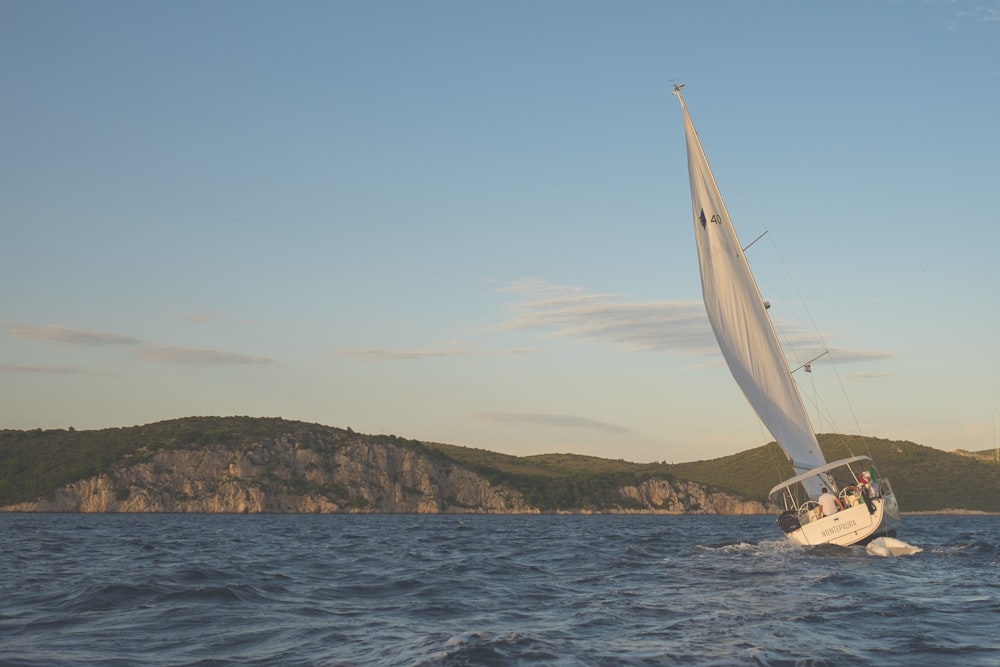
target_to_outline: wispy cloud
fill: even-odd
[[[218,313],[205,311],[197,311],[199,312],[182,313],[177,315],[178,319],[184,320],[197,323],[210,323],[218,321],[222,318]]]
[[[837,365],[878,361],[892,358],[893,354],[885,351],[861,350],[842,348],[830,348],[825,351],[814,339],[809,340],[804,339],[786,344],[786,352],[792,352],[788,359],[789,364],[792,370],[797,370],[806,364],[817,367],[833,363]]]
[[[112,333],[81,330],[52,325],[42,327],[13,322],[0,324],[10,336],[23,340],[60,344],[88,346],[129,346],[137,358],[152,362],[203,365],[268,365],[276,362],[268,358],[218,350],[198,349],[166,345],[150,345],[134,337]],[[102,374],[72,366],[33,366],[8,364],[0,366],[0,371],[25,373]]]
[[[172,346],[150,346],[138,351],[138,356],[149,361],[168,363],[175,363],[197,365],[267,365],[275,363],[270,359],[217,350],[196,349]]]
[[[89,346],[139,345],[141,341],[133,337],[120,334],[74,329],[53,325],[41,327],[18,323],[4,323],[3,327],[10,336],[23,340],[27,340]]]
[[[523,348],[515,349],[482,350],[478,349],[458,348],[418,349],[404,350],[400,349],[358,348],[338,350],[338,354],[361,361],[404,361],[434,358],[479,357],[512,355],[529,353],[533,350]]]
[[[257,324],[255,320],[241,319],[231,319],[222,314],[212,311],[193,311],[176,315],[177,319],[199,324],[205,324],[228,323],[244,326]]]
[[[517,296],[522,300],[509,306],[511,316],[504,324],[504,328],[548,330],[551,336],[580,338],[622,346],[629,350],[652,351],[672,351],[690,354],[709,353],[715,345],[710,326],[701,303],[693,301],[662,301],[630,302],[613,293],[589,293],[582,289],[548,284],[536,279],[526,279],[499,290]]]
[[[971,18],[976,21],[983,22],[989,22],[1000,21],[1000,7],[988,7],[981,5],[971,10],[959,10],[955,15],[962,18]]]
[[[877,379],[891,377],[891,373],[885,372],[861,372],[859,373],[853,373],[848,376],[851,379],[862,380]]]
[[[576,416],[538,413],[496,412],[485,411],[476,414],[476,418],[485,421],[489,421],[515,425],[520,424],[529,424],[565,428],[570,428],[592,430],[616,434],[623,434],[628,433],[629,429],[613,424]]]
[[[508,306],[510,316],[502,326],[508,329],[531,329],[547,331],[550,336],[576,338],[620,346],[633,351],[665,351],[690,357],[709,356],[717,360],[696,366],[721,364],[721,356],[703,305],[700,301],[662,301],[631,302],[618,295],[610,293],[592,293],[580,288],[553,285],[539,279],[531,278],[518,281],[497,291],[515,296],[518,300]],[[814,333],[793,322],[776,321],[775,325],[790,357],[806,360],[822,355],[822,347]],[[832,358],[836,363],[867,362],[890,358],[890,352],[832,348],[827,356],[816,358],[815,363],[819,364]]]
[[[59,365],[29,365],[7,364],[0,364],[0,373],[41,374],[70,375],[103,376],[107,376],[112,374],[106,372],[82,368],[77,366]]]
[[[842,348],[831,348],[830,355],[835,363],[845,363],[866,362],[882,360],[888,359],[894,356],[891,352],[883,351],[861,350],[857,350]]]

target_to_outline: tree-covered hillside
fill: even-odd
[[[87,431],[59,430],[0,431],[0,506],[37,499],[65,485],[144,458],[160,448],[193,449],[211,446],[243,447],[262,440],[291,436],[301,441],[358,438],[385,441],[466,467],[495,483],[520,491],[531,504],[543,510],[597,509],[623,504],[618,488],[651,479],[686,480],[734,492],[751,499],[766,500],[767,490],[791,474],[791,469],[777,445],[771,444],[713,460],[676,464],[641,464],[569,454],[554,454],[520,457],[453,445],[419,442],[391,436],[360,435],[345,429],[279,419],[239,417],[192,417],[140,426]],[[872,455],[884,477],[889,477],[903,511],[975,510],[1000,513],[1000,466],[990,461],[945,452],[909,442],[826,434],[819,437],[827,461],[862,453]]]
[[[819,441],[825,457],[829,461],[865,454],[872,456],[881,474],[889,479],[903,511],[935,511],[954,509],[1000,512],[1000,465],[968,456],[950,453],[906,441],[897,441],[878,438],[832,434],[819,434]],[[722,458],[674,465],[670,468],[677,477],[709,483],[733,490],[752,498],[764,499],[772,487],[791,475],[791,467],[776,443],[767,445]]]
[[[140,426],[83,431],[71,429],[0,430],[0,506],[38,499],[69,483],[94,476],[124,464],[140,462],[157,450],[168,449],[196,450],[210,446],[244,447],[256,442],[290,436],[302,442],[358,437],[392,441],[396,445],[421,451],[429,456],[441,456],[417,442],[389,436],[363,436],[344,429],[274,418],[230,417],[188,417]]]

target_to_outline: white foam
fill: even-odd
[[[884,557],[893,557],[907,555],[912,555],[923,551],[923,549],[894,538],[888,537],[882,537],[874,539],[866,547],[866,552],[870,555]]]

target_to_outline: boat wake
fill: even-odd
[[[873,540],[866,546],[866,551],[869,555],[883,557],[894,557],[908,555],[913,555],[922,552],[922,548],[907,543],[895,538],[887,537],[881,537]]]

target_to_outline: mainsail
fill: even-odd
[[[734,378],[760,419],[790,459],[797,474],[823,465],[825,461],[773,327],[681,94],[679,85],[674,91],[681,103],[684,119],[694,223],[705,307],[719,346]]]

